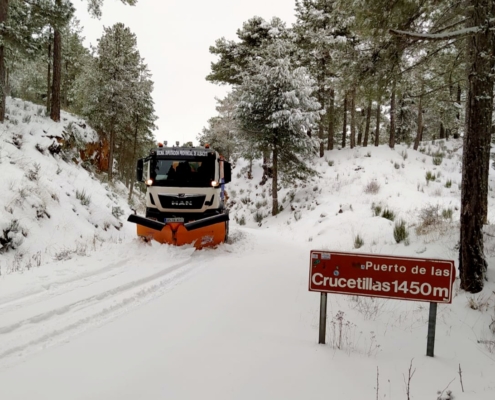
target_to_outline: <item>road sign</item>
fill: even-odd
[[[309,290],[324,293],[335,293],[429,302],[438,303],[452,303],[452,289],[455,278],[455,267],[453,261],[431,259],[389,256],[354,253],[346,253],[312,250],[310,254],[310,265]]]

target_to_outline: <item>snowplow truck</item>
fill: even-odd
[[[137,224],[137,235],[148,241],[152,239],[160,243],[166,243],[179,246],[192,243],[197,249],[215,246],[227,240],[229,228],[229,216],[225,206],[225,185],[231,181],[231,165],[209,146],[201,147],[165,147],[159,143],[158,148],[151,150],[148,157],[137,160],[136,179],[146,185],[146,213],[145,217],[134,214],[129,216],[128,221]]]

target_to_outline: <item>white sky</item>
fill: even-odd
[[[310,250],[322,250],[454,260],[458,260],[459,218],[462,140],[423,143],[424,154],[402,145],[325,151],[325,157],[308,160],[321,176],[299,185],[280,188],[279,200],[284,209],[275,218],[271,216],[270,182],[259,186],[262,175],[261,160],[254,160],[253,179],[245,179],[246,160],[239,160],[227,189],[230,195],[230,242],[196,252],[191,246],[176,247],[137,240],[135,226],[125,220],[130,211],[122,183],[110,188],[78,165],[41,151],[54,141],[46,135],[61,135],[68,122],[90,142],[96,135],[77,118],[62,111],[62,123],[55,123],[42,114],[43,107],[7,98],[8,121],[0,125],[0,188],[0,236],[17,219],[20,231],[13,235],[19,247],[0,254],[0,400],[191,400],[363,400],[367,399],[406,400],[404,379],[411,363],[416,371],[411,381],[411,400],[451,399],[443,389],[452,390],[455,400],[493,400],[495,396],[495,347],[488,345],[495,337],[489,328],[495,313],[495,225],[484,226],[488,281],[483,291],[473,296],[459,290],[459,279],[455,281],[453,303],[438,305],[434,359],[425,355],[428,314],[428,303],[328,294],[327,345],[318,345],[319,293],[308,291]],[[394,222],[372,214],[372,203],[394,211],[397,221],[404,218],[410,234],[410,245],[394,242]],[[427,206],[453,210],[452,218],[430,227],[422,236],[415,233]],[[339,336],[336,314],[344,311],[341,349],[336,347]],[[446,152],[441,165],[434,165],[430,153]],[[490,194],[488,220],[495,221],[495,202]],[[366,193],[365,187],[374,179],[380,187],[377,193]],[[364,240],[363,246],[355,250],[353,241],[358,233]],[[426,184],[425,171],[435,172],[437,179]],[[111,215],[115,205],[124,210],[119,219]],[[89,203],[82,204],[76,192],[85,192]],[[254,220],[256,211],[264,215],[261,226]],[[495,171],[490,169],[490,188],[495,186]],[[38,179],[29,178],[37,168]],[[460,382],[459,366],[462,370],[463,389]],[[389,279],[402,279],[395,272]]]
[[[204,79],[210,71],[210,63],[216,59],[208,51],[218,38],[236,39],[235,31],[242,27],[242,23],[257,15],[269,20],[276,15],[290,25],[295,21],[294,12],[295,0],[212,0],[208,1],[160,0],[139,0],[135,7],[125,6],[118,0],[105,0],[102,19],[98,20],[88,17],[86,0],[73,0],[77,10],[76,15],[84,29],[87,44],[96,44],[96,40],[102,36],[104,26],[110,26],[121,21],[137,35],[138,48],[153,75],[155,109],[158,116],[156,138],[160,140],[168,140],[169,144],[178,140],[182,143],[191,140],[195,142],[197,135],[207,123],[208,119],[216,114],[215,105],[215,97],[224,97],[227,88],[209,83]]]

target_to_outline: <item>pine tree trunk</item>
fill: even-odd
[[[461,103],[461,95],[462,93],[460,84],[458,82],[457,91],[456,102],[459,107],[460,107]],[[456,118],[458,120],[460,120],[460,113],[459,108],[457,109]]]
[[[273,159],[272,172],[273,170],[272,177],[272,215],[274,216],[278,214],[278,189],[277,191],[278,183],[278,145],[276,135],[275,137],[273,147]]]
[[[324,131],[323,120],[320,120],[319,125],[319,131],[318,135],[320,144],[319,148],[319,152],[320,158],[323,157],[324,157]]]
[[[118,173],[120,176],[124,175],[125,162],[124,161],[126,154],[127,148],[126,150],[126,145],[127,141],[123,138],[122,137],[119,141],[119,145],[117,146],[118,152],[116,151],[117,164],[118,169]]]
[[[479,293],[483,288],[486,277],[487,264],[484,255],[483,232],[483,207],[487,200],[488,184],[487,159],[491,134],[494,78],[492,72],[494,65],[494,54],[495,36],[492,30],[484,29],[468,38],[468,89],[466,105],[466,129],[464,141],[461,198],[459,267],[461,283],[461,288],[471,293]],[[483,25],[490,18],[495,17],[495,3],[491,0],[471,0],[467,19],[474,26]]]
[[[50,117],[53,121],[58,122],[60,121],[60,101],[61,79],[62,59],[61,38],[61,34],[59,29],[54,29],[54,35],[53,58],[53,76],[52,93],[51,104]],[[61,0],[57,0],[57,5],[60,5]]]
[[[393,149],[395,146],[396,114],[396,101],[395,88],[395,84],[394,84],[392,89],[390,105],[390,130],[389,143],[389,147]]]
[[[5,55],[5,49],[3,44],[0,47],[0,123],[3,123],[5,119],[6,107],[6,97],[7,93],[6,86],[6,78]],[[0,0],[0,24],[2,24],[7,20],[8,12],[8,0]]]
[[[440,121],[440,125],[439,136],[440,139],[445,139],[445,130],[444,125],[442,121]]]
[[[113,166],[114,150],[115,136],[114,129],[114,125],[112,122],[112,126],[110,130],[109,150],[108,161],[109,162],[108,167],[108,181],[111,183],[113,179]]]
[[[138,133],[139,117],[137,114],[135,122],[134,139],[133,147],[132,152],[132,159],[130,171],[130,176],[129,195],[128,200],[131,202],[134,185],[133,173],[134,169],[133,167],[137,160],[137,155],[136,157],[137,151],[137,143]]]
[[[488,225],[488,198],[489,176],[490,153],[491,149],[491,132],[492,128],[490,123],[489,129],[485,133],[485,144],[483,157],[484,167],[483,165],[482,186],[482,204],[481,206],[482,222],[484,225]],[[493,97],[492,102],[493,104]]]
[[[367,109],[366,114],[366,122],[364,134],[363,147],[367,147],[369,138],[370,125],[371,119],[372,106],[372,102],[371,97],[369,100]]]
[[[453,130],[453,137],[454,139],[458,139],[460,137],[461,125],[462,124],[461,117],[460,109],[461,105],[461,97],[462,93],[461,88],[459,83],[457,87],[456,100],[456,117]],[[465,126],[467,122],[468,121],[464,121]]]
[[[262,164],[263,170],[263,175],[260,184],[263,185],[267,182],[268,178],[270,177],[268,171],[269,173],[269,167],[270,153],[268,150],[264,150],[263,153],[263,166]]]
[[[396,104],[395,112],[396,116],[395,119],[396,129],[396,133],[394,136],[394,145],[399,144],[404,141],[407,135],[407,131],[405,127],[405,117],[404,106],[405,102],[404,99],[404,95],[402,95],[398,103],[400,108],[397,111],[397,99]]]
[[[335,135],[334,128],[334,112],[335,94],[334,89],[330,89],[330,98],[329,107],[327,111],[328,117],[328,137],[327,150],[333,150],[334,144],[334,133]]]
[[[350,145],[351,149],[355,147],[356,145],[356,128],[355,107],[355,90],[354,88],[351,92],[351,101],[350,108],[351,108],[350,112],[351,116],[350,129]]]
[[[49,38],[48,49],[48,53],[47,74],[47,94],[46,103],[47,113],[51,112],[50,111],[51,99],[51,47],[52,41],[51,43],[51,38]]]
[[[379,145],[379,138],[380,128],[381,110],[381,106],[380,101],[377,105],[376,123],[375,140],[374,144],[377,148]]]
[[[0,48],[0,123],[3,123],[5,121],[6,107],[6,88],[5,75],[6,77],[5,68],[5,63],[4,48],[3,44]]]
[[[64,85],[61,86],[61,108],[63,105],[64,109],[67,109],[69,104],[67,91],[68,89],[67,84],[68,83],[64,82]],[[64,73],[67,78],[69,75],[69,64],[67,60],[64,65]]]
[[[423,126],[423,121],[422,116],[423,112],[422,107],[422,97],[421,95],[419,99],[418,110],[417,133],[416,136],[413,148],[415,149],[413,150],[418,150],[419,145],[422,134]]]
[[[226,132],[227,140],[226,156],[226,160],[229,161],[230,159],[230,152],[231,154],[230,145],[231,141],[230,140],[230,129]]]
[[[344,102],[343,109],[344,107],[343,124],[342,143],[342,148],[345,148],[346,144],[346,140],[347,130],[346,131],[347,125],[347,96],[346,94],[344,98]]]
[[[364,129],[363,128],[363,124],[365,120],[365,110],[363,107],[361,110],[361,114],[360,123],[358,124],[357,125],[358,132],[357,137],[357,146],[362,146],[363,134]]]

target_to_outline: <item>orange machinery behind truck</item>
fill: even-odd
[[[228,236],[229,220],[228,212],[225,208],[225,186],[231,179],[231,165],[214,150],[207,147],[164,147],[160,143],[158,148],[151,150],[148,157],[138,160],[137,165],[137,180],[146,184],[146,217],[133,214],[127,220],[137,224],[137,235],[147,240],[153,239],[159,242],[176,245],[193,244],[197,248],[214,246],[227,240]]]

